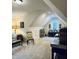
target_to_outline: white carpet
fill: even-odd
[[[12,59],[51,59],[51,49],[49,44],[44,41],[39,40],[38,43],[39,44],[32,45],[28,45],[27,47],[26,43],[24,46],[19,46],[15,48],[12,49]]]

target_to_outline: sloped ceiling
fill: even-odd
[[[13,13],[17,13],[22,12],[22,15],[24,12],[24,18],[23,19],[26,24],[24,25],[28,27],[30,26],[33,27],[42,27],[43,26],[51,20],[46,20],[44,16],[44,18],[41,18],[43,14],[49,12],[49,11],[52,12],[53,15],[54,13],[48,5],[42,0],[23,0],[25,3],[21,5],[17,5],[14,1],[15,0],[12,0],[12,9]],[[66,9],[64,9],[58,8],[65,14],[67,13],[63,11]],[[58,6],[57,4],[57,7],[60,7],[62,5]],[[51,0],[52,4],[54,2]],[[58,0],[58,1],[59,1],[60,0]],[[62,3],[63,3],[63,2],[62,1]]]
[[[32,26],[32,25],[34,26],[33,23],[35,24],[36,23],[36,24],[39,27],[39,25],[35,21],[38,21],[38,19],[41,14],[45,13],[45,12],[51,11],[51,9],[42,0],[24,0],[26,3],[22,5],[18,5],[16,3],[14,3],[14,1],[12,2],[12,11],[13,11],[13,13],[16,13],[16,14],[22,13],[23,14],[24,12],[25,16],[23,17],[23,19],[25,21],[26,24],[25,24],[25,26],[29,27],[29,26]],[[26,14],[25,13],[26,13]],[[41,21],[42,21],[42,20]],[[41,25],[40,26],[41,26]]]
[[[49,0],[61,11],[64,15],[65,16],[67,17],[67,0]]]
[[[19,5],[13,2],[12,6],[12,10],[15,11],[24,11],[30,13],[28,12],[32,13],[30,12],[34,12],[38,11],[38,12],[42,10],[44,11],[49,10],[50,10],[48,6],[41,0],[22,0],[26,3],[25,4]]]

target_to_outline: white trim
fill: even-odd
[[[58,10],[58,7],[57,9],[53,3],[52,4],[50,0],[43,0],[52,10],[54,13],[62,19],[62,22],[63,20],[66,25],[67,19],[64,15],[63,15],[61,11]]]

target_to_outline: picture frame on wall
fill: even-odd
[[[24,22],[20,22],[20,28],[24,28]]]

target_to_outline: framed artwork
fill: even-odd
[[[24,28],[24,22],[20,22],[20,28]]]

